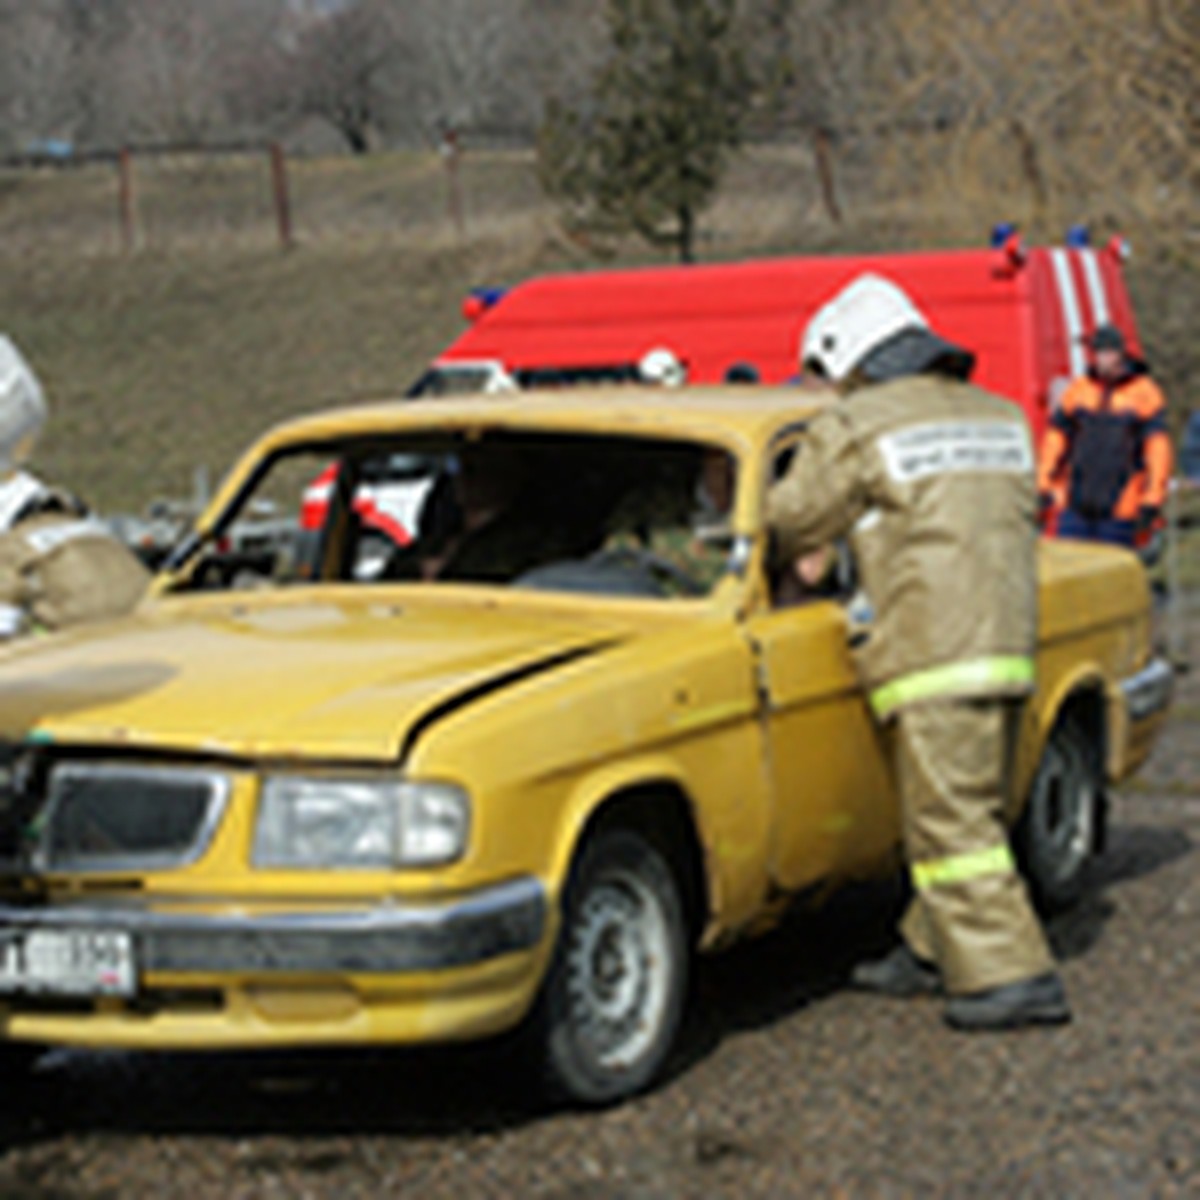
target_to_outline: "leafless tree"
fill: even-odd
[[[5,0],[0,6],[0,110],[3,114],[4,138],[10,149],[19,149],[35,139],[74,138],[75,114],[72,110],[72,70],[75,50],[65,18],[65,6],[55,3],[21,4],[14,0]]]
[[[386,73],[399,47],[394,10],[385,0],[358,0],[307,24],[299,33],[291,57],[291,80],[300,113],[325,120],[343,137],[352,153],[366,153],[387,114]]]
[[[1034,227],[1071,218],[1195,220],[1200,167],[1200,0],[984,0],[972,6],[953,0],[736,0],[736,21],[752,79],[747,135],[792,139],[810,148],[824,212],[837,221],[856,198],[900,196],[934,211],[952,201],[1006,212]],[[51,138],[107,149],[128,141],[195,141],[266,135],[286,137],[307,117],[327,121],[355,152],[380,142],[426,140],[453,126],[465,139],[497,134],[534,140],[549,95],[587,120],[591,83],[612,58],[605,22],[608,0],[0,0],[0,150],[12,151]]]

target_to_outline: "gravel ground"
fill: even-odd
[[[426,1053],[255,1058],[52,1054],[43,1059],[28,1089],[4,1096],[0,1127],[0,1195],[57,1200],[137,1196],[225,1197],[510,1196],[605,1198],[795,1196],[1200,1197],[1200,674],[1184,678],[1171,724],[1150,765],[1115,800],[1111,844],[1082,906],[1050,926],[1077,1017],[1069,1027],[1001,1035],[960,1035],[942,1026],[936,1000],[890,1001],[853,994],[841,986],[850,961],[883,945],[897,898],[885,888],[847,895],[820,916],[798,919],[771,937],[701,965],[687,1029],[667,1080],[650,1095],[600,1114],[544,1111],[529,1100],[504,1046]]]

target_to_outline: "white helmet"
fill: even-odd
[[[639,362],[638,371],[642,381],[667,387],[681,387],[687,382],[687,374],[685,366],[671,350],[660,347],[651,350],[645,354]]]
[[[802,339],[801,364],[804,368],[814,367],[827,378],[836,383],[843,382],[868,355],[897,334],[907,330],[929,330],[929,322],[905,292],[892,282],[878,275],[867,273],[856,278],[815,314],[808,323]]]
[[[17,468],[29,455],[47,416],[47,409],[41,385],[31,369],[9,338],[0,333],[0,472],[5,474]]]

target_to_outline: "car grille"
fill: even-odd
[[[109,871],[174,867],[193,861],[204,853],[218,825],[229,793],[228,779],[212,771],[107,764],[67,763],[57,765],[50,773],[47,804],[35,838],[34,864],[41,869]]]

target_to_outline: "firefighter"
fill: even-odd
[[[787,473],[769,492],[768,518],[782,563],[848,535],[872,617],[854,637],[856,659],[874,714],[889,725],[902,812],[904,846],[915,894],[901,925],[902,941],[889,955],[855,968],[853,984],[890,995],[946,992],[946,1022],[959,1029],[1002,1028],[1069,1021],[1068,1001],[1022,879],[1015,868],[1003,820],[1021,706],[1034,685],[1036,500],[1033,447],[1024,417],[1014,405],[968,384],[974,356],[936,336],[909,297],[888,280],[869,274],[856,279],[814,316],[802,337],[802,366],[834,383],[844,398],[816,415]]]
[[[1159,524],[1174,460],[1167,430],[1165,398],[1141,362],[1130,357],[1122,332],[1108,324],[1097,327],[1089,342],[1093,358],[1088,374],[1073,381],[1064,393],[1045,433],[1039,464],[1039,491],[1043,517],[1053,508],[1056,490],[1065,490],[1065,506],[1058,523],[1059,536],[1103,541],[1131,547],[1142,543]]]
[[[146,568],[75,498],[46,484],[22,468],[46,419],[46,405],[40,384],[10,340],[0,334],[0,639],[9,639],[25,633],[54,630],[129,612],[142,596],[150,579]]]

